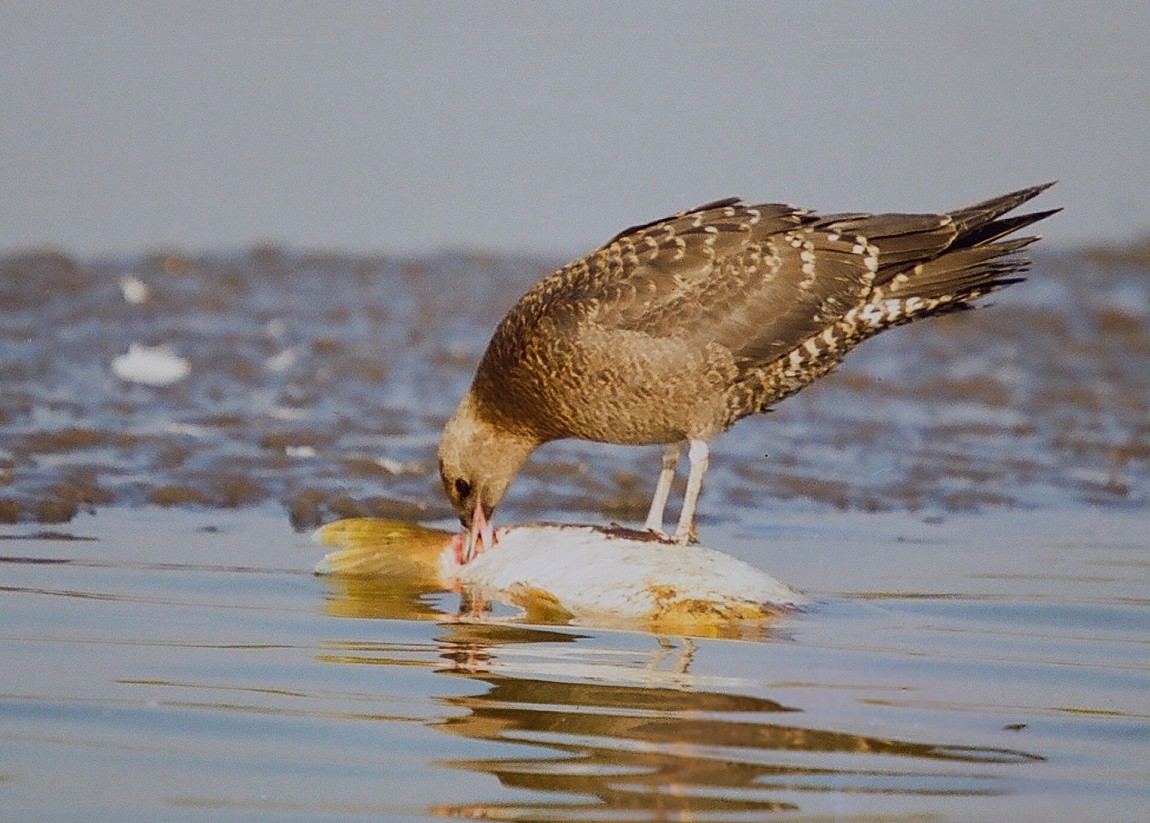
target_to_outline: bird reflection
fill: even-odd
[[[398,576],[356,577],[355,576],[323,578],[327,590],[323,610],[330,616],[377,619],[441,620],[447,616],[447,612],[436,604],[434,597],[437,588],[423,580]]]
[[[820,805],[830,794],[982,796],[1005,792],[1001,768],[1043,759],[1014,749],[944,745],[819,728],[803,708],[763,697],[729,692],[723,679],[690,673],[696,641],[663,639],[655,650],[604,648],[569,630],[510,625],[445,624],[438,640],[443,676],[465,678],[485,685],[482,694],[456,693],[439,699],[453,716],[431,724],[445,734],[501,744],[498,756],[437,761],[441,766],[489,774],[515,793],[491,802],[434,807],[433,813],[449,816],[559,820],[618,819],[690,819],[700,816],[719,821]],[[504,756],[507,743],[523,747],[520,756]]]
[[[523,744],[532,754],[516,758],[460,759],[445,763],[455,768],[490,773],[505,787],[587,799],[552,803],[541,801],[443,809],[439,812],[468,816],[541,815],[553,820],[581,819],[605,809],[648,812],[654,819],[702,814],[721,821],[724,815],[797,809],[803,793],[831,791],[903,794],[992,794],[999,791],[985,766],[1041,759],[1021,751],[991,748],[953,747],[804,727],[800,709],[767,699],[709,691],[546,680],[474,673],[466,675],[491,686],[483,695],[448,697],[443,702],[469,713],[439,722],[441,731],[469,738]]]

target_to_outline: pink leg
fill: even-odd
[[[663,445],[662,467],[644,528],[660,535],[664,535],[663,528],[664,511],[668,499],[679,457],[679,443]]]
[[[684,501],[674,539],[679,543],[697,542],[695,515],[703,479],[708,467],[709,451],[706,441],[691,439],[688,454],[690,468]]]

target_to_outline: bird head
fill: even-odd
[[[438,465],[445,492],[462,524],[463,560],[468,560],[494,545],[494,529],[491,519],[497,506],[523,463],[538,444],[538,440],[517,434],[486,419],[479,413],[473,395],[468,393],[442,431],[438,452]]]

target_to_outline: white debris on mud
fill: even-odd
[[[124,381],[159,387],[174,385],[187,377],[191,370],[190,362],[174,353],[168,346],[160,346],[152,347],[134,343],[129,346],[129,353],[113,358],[111,369],[114,375]]]
[[[138,277],[131,274],[120,277],[119,284],[123,298],[127,303],[137,305],[144,303],[148,300],[150,293],[148,285]]]

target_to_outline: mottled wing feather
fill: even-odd
[[[640,331],[656,336],[681,335],[682,330],[667,325],[667,318],[679,315],[674,307],[686,298],[695,298],[709,287],[724,261],[737,257],[762,239],[800,225],[806,213],[789,206],[774,204],[751,206],[728,200],[708,208],[694,210],[626,232],[603,247],[555,274],[564,281],[564,291],[576,301],[587,305],[585,297],[593,298],[589,318],[602,327]]]
[[[647,287],[662,299],[627,305],[628,311],[613,311],[601,320],[616,327],[662,337],[676,335],[699,347],[714,342],[729,348],[738,363],[762,363],[782,355],[866,299],[885,260],[892,275],[912,264],[939,255],[955,237],[946,215],[838,215],[831,219],[816,219],[803,212],[779,212],[785,207],[761,205],[749,207],[774,218],[737,244],[728,244],[726,254],[703,255],[696,265],[677,269],[681,261],[663,259],[669,270],[653,264],[629,277],[648,281]],[[695,212],[693,223],[681,226],[674,236],[683,239],[715,227],[706,221],[712,214]],[[729,238],[731,231],[715,231],[710,237]],[[804,222],[796,226],[791,214]]]
[[[537,319],[544,314],[560,328],[587,321],[601,328],[641,333],[656,338],[677,337],[699,348],[713,342],[728,348],[739,362],[762,362],[781,355],[866,298],[876,281],[881,283],[915,263],[940,255],[955,236],[947,215],[845,214],[822,219],[785,204],[746,205],[737,200],[723,200],[626,230],[599,249],[540,282],[517,307]]]
[[[697,307],[692,308],[694,295],[684,295],[680,302],[682,316],[679,322],[694,330],[696,338],[710,339],[728,348],[740,363],[762,362],[777,357],[826,324],[827,318],[841,314],[866,294],[873,273],[866,265],[867,250],[851,242],[835,239],[815,229],[806,227],[769,238],[749,253],[724,261],[716,281],[699,297]],[[701,307],[705,307],[706,315],[693,321]]]
[[[945,214],[884,214],[846,213],[820,217],[784,204],[747,205],[736,199],[721,200],[621,232],[601,248],[544,278],[515,305],[496,331],[477,376],[476,388],[499,397],[498,384],[513,394],[517,380],[555,368],[582,345],[633,347],[641,338],[653,341],[647,352],[687,351],[686,360],[697,363],[701,353],[723,347],[741,375],[731,389],[731,419],[760,409],[829,370],[849,348],[878,331],[925,315],[960,307],[964,302],[1016,281],[1026,262],[1015,253],[1036,238],[994,241],[1053,212],[998,218],[1047,187],[1039,186],[997,197]],[[684,386],[694,385],[695,376],[683,373]]]
[[[849,219],[836,219],[820,221],[819,226],[832,234],[839,234],[876,247],[880,252],[876,283],[881,284],[907,265],[940,255],[954,240],[957,232],[948,216],[936,214],[892,214],[856,215]]]
[[[741,202],[741,198],[731,197],[717,200],[677,213],[669,217],[661,218],[644,223],[631,226],[619,232],[604,244],[604,248],[629,235],[636,234],[644,230],[676,219],[691,214],[729,206],[738,206]]]
[[[754,210],[733,198],[714,202],[656,221],[628,228],[599,249],[567,265],[537,283],[516,303],[497,327],[476,376],[485,391],[515,378],[525,357],[535,350],[567,345],[564,341],[591,326],[606,329],[642,328],[648,335],[667,304],[683,294],[684,284],[704,282],[713,270],[717,248],[726,257],[758,235],[772,233],[800,224],[802,211],[778,204]]]

